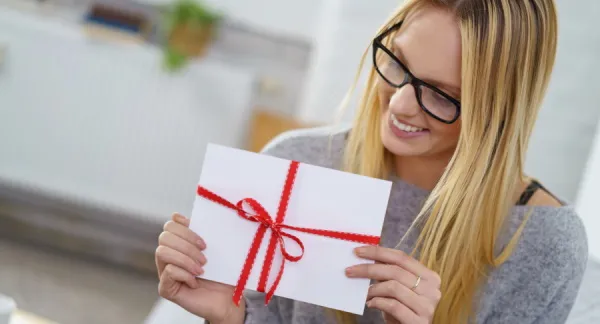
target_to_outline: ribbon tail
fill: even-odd
[[[272,231],[266,255],[264,261],[259,281],[257,291],[261,292],[265,292],[266,287],[269,275],[273,261],[276,248],[277,238],[276,234]]]
[[[300,163],[296,161],[291,161],[288,170],[283,190],[280,199],[275,223],[279,224],[283,223],[287,212],[287,209]],[[273,260],[276,248],[277,241],[282,239],[276,231],[272,231],[267,251],[265,257],[257,290],[260,292],[264,292],[267,285],[268,278],[270,273]],[[282,253],[283,251],[283,245],[282,247]]]
[[[268,292],[266,293],[265,298],[265,305],[268,305],[269,302],[272,298],[282,277],[284,270],[285,262],[285,258],[283,258],[281,262],[280,268],[276,278],[274,282]]]
[[[267,227],[263,226],[259,226],[258,230],[257,230],[246,259],[241,273],[235,288],[234,293],[232,299],[236,306],[239,306],[245,287],[252,269],[263,238],[266,232]]]

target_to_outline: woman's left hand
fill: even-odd
[[[346,276],[356,278],[366,278],[378,281],[370,287],[367,298],[367,307],[378,309],[383,312],[386,323],[390,324],[395,323],[409,324],[416,323],[431,323],[438,303],[441,297],[440,286],[440,278],[438,274],[428,269],[414,258],[399,250],[375,246],[363,246],[355,250],[356,256],[375,261],[375,264],[359,264],[346,269]]]

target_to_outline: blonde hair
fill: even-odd
[[[452,11],[457,17],[462,39],[462,66],[461,129],[457,147],[445,171],[429,196],[411,228],[420,230],[413,254],[426,266],[440,275],[442,298],[437,307],[433,323],[462,323],[474,320],[475,297],[481,284],[489,270],[502,264],[510,255],[525,224],[525,220],[506,246],[498,253],[496,246],[506,218],[510,211],[520,181],[524,181],[524,160],[529,139],[550,78],[555,59],[557,36],[557,20],[554,2],[550,0],[407,0],[381,28],[382,32],[414,11],[428,5],[434,5]],[[377,88],[376,72],[371,68],[345,151],[345,170],[372,177],[385,178],[390,174],[393,156],[384,148],[380,138],[381,114]],[[356,319],[348,313],[335,312],[340,323],[352,323]],[[362,57],[360,72],[368,51]]]

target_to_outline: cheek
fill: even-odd
[[[452,124],[446,124],[439,122],[435,120],[430,120],[430,122],[432,133],[439,141],[443,141],[449,143],[457,143],[460,134],[461,126],[460,120],[459,120]]]
[[[387,110],[389,106],[390,99],[393,92],[389,86],[385,85],[380,82],[377,87],[378,92],[379,102],[383,111],[387,111]]]

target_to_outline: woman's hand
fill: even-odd
[[[416,260],[402,251],[378,246],[364,246],[356,249],[355,254],[362,258],[376,261],[376,264],[360,264],[345,269],[348,277],[372,279],[378,281],[370,287],[367,298],[367,307],[378,309],[384,313],[384,318],[387,324],[397,323],[408,324],[431,323],[437,305],[441,297],[439,275],[424,266]]]
[[[241,303],[239,308],[233,303],[232,298],[234,287],[216,282],[196,278],[196,275],[200,275],[204,272],[203,265],[208,261],[202,252],[206,247],[204,240],[189,229],[189,220],[180,214],[174,214],[171,220],[164,225],[164,230],[159,237],[159,244],[155,254],[155,259],[160,281],[159,286],[159,295],[164,298],[177,304],[188,311],[201,317],[213,323],[243,323],[244,319],[245,304]]]

